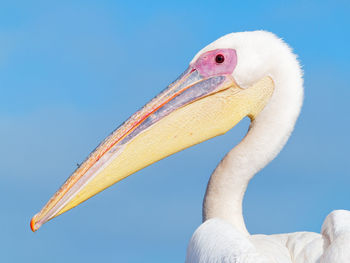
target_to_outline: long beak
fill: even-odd
[[[190,66],[182,75],[151,101],[133,115],[102,142],[76,170],[46,204],[41,211],[32,218],[30,225],[32,230],[35,231],[48,221],[72,208],[108,187],[141,169],[174,153],[201,142],[224,133],[230,129],[246,116],[254,117],[266,104],[273,92],[273,82],[268,76],[248,89],[243,89],[238,86],[231,75],[221,75],[210,77],[202,77],[198,71]]]

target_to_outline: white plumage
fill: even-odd
[[[242,211],[242,203],[245,191],[251,178],[278,154],[288,139],[293,129],[301,108],[303,99],[303,88],[302,71],[296,57],[292,52],[288,45],[271,33],[262,31],[229,34],[215,41],[203,49],[194,57],[193,62],[203,53],[214,49],[231,48],[237,51],[238,63],[233,75],[240,87],[248,87],[266,75],[270,76],[275,84],[274,94],[265,108],[252,122],[246,137],[235,148],[230,151],[220,163],[210,178],[203,204],[203,223],[195,232],[190,241],[188,248],[186,262],[191,263],[202,262],[258,263],[262,262],[291,263],[343,263],[350,262],[350,212],[343,210],[335,211],[328,215],[322,227],[322,234],[303,232],[275,235],[250,235],[245,226]]]
[[[350,211],[333,211],[326,219],[322,228],[322,234],[304,232],[275,235],[250,235],[246,228],[242,212],[242,202],[247,186],[254,175],[276,157],[289,138],[301,109],[303,98],[303,86],[302,71],[296,57],[284,42],[271,33],[260,31],[229,34],[212,43],[199,52],[182,75],[114,131],[96,148],[52,197],[42,209],[31,219],[30,228],[35,231],[48,221],[74,207],[108,187],[141,169],[176,152],[226,132],[247,115],[252,119],[248,133],[242,141],[225,156],[211,176],[203,203],[203,223],[195,232],[189,243],[186,262],[191,263],[213,263],[217,262],[238,263],[350,263]]]

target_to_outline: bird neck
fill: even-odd
[[[302,74],[298,63],[294,57],[290,57],[290,63],[282,64],[282,66],[271,69],[269,75],[274,79],[275,85],[275,91],[267,105],[251,123],[249,130],[244,139],[223,158],[211,176],[207,188],[203,204],[203,221],[213,218],[220,218],[230,223],[243,234],[248,235],[242,212],[242,206],[243,198],[249,182],[255,174],[276,157],[287,141],[293,129],[301,108],[303,97],[303,87]]]

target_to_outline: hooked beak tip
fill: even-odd
[[[36,227],[35,229],[35,224],[36,224],[35,220],[35,216],[31,219],[30,223],[30,227],[33,232],[34,232],[38,229]]]

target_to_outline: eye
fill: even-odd
[[[224,62],[225,58],[222,54],[218,54],[215,58],[216,63],[220,63],[219,64]]]

